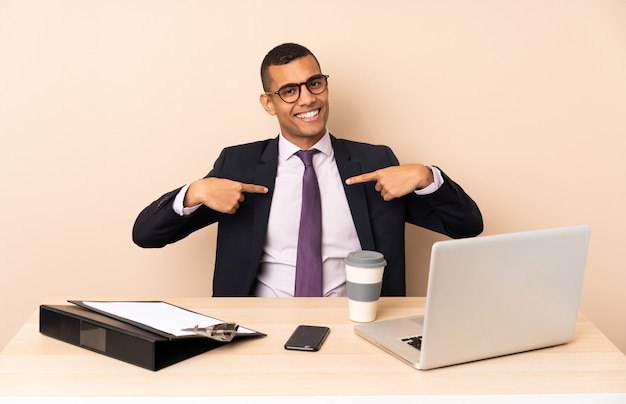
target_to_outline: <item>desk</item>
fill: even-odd
[[[427,371],[415,370],[354,334],[352,322],[347,319],[347,298],[179,298],[166,301],[192,310],[267,333],[267,337],[241,340],[155,372],[143,369],[40,334],[38,330],[38,309],[0,354],[0,398],[10,396],[121,397],[179,396],[188,397],[217,396],[281,397],[296,396],[449,396],[516,395],[535,394],[540,396],[577,394],[583,397],[600,394],[614,402],[626,402],[626,357],[589,321],[580,314],[574,341],[565,345],[514,355]],[[319,353],[284,351],[283,345],[297,324],[327,325],[332,331]],[[408,297],[404,298],[381,298],[378,320],[424,313],[425,298]],[[53,301],[46,304],[63,304],[63,301]]]

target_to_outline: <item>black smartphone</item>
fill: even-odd
[[[299,325],[292,334],[283,347],[288,350],[313,351],[318,351],[321,347],[331,330],[327,327],[321,326]]]

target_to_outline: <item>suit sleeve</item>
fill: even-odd
[[[202,205],[197,211],[190,215],[186,216],[181,216],[176,213],[173,208],[173,201],[180,188],[164,195],[160,198],[141,211],[135,221],[132,232],[132,238],[134,243],[141,247],[148,248],[159,248],[183,239],[191,233],[217,221],[217,213]]]
[[[159,248],[183,239],[195,231],[218,221],[218,212],[212,210],[205,206],[200,206],[197,211],[187,216],[181,216],[174,211],[173,204],[176,196],[182,187],[180,187],[163,195],[141,211],[135,221],[132,232],[132,238],[134,243],[141,247],[148,248]],[[222,151],[213,168],[206,177],[215,177],[224,160],[224,151]]]
[[[467,193],[441,170],[444,181],[441,187],[433,193],[426,195],[421,195],[412,194],[408,195],[407,208],[407,221],[411,223],[446,235],[452,238],[463,238],[476,236],[483,232],[483,221],[481,213],[477,205]]]

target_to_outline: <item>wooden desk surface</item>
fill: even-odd
[[[626,398],[626,358],[594,325],[580,315],[574,341],[565,345],[509,356],[427,371],[416,370],[387,354],[354,334],[353,325],[347,318],[347,300],[343,298],[264,299],[260,298],[185,298],[166,301],[227,321],[233,321],[268,334],[265,338],[242,340],[154,372],[42,335],[38,332],[38,310],[0,354],[0,396],[244,396],[282,396],[305,395],[341,396],[352,395],[417,395],[566,394],[622,393]],[[283,345],[297,324],[327,325],[332,330],[321,351],[313,353],[283,350]],[[425,298],[382,298],[379,303],[379,320],[423,313]],[[55,301],[44,303],[57,304],[65,302]]]

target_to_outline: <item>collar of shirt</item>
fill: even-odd
[[[301,150],[301,149],[283,137],[281,132],[279,135],[278,154],[278,158],[281,163],[292,157],[297,151]],[[325,134],[311,149],[316,149],[328,157],[332,156],[333,152],[329,131],[327,130]]]

